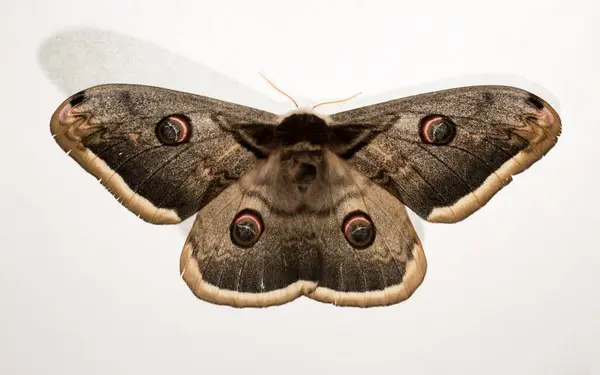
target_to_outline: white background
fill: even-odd
[[[2,214],[0,249],[0,374],[208,374],[215,373],[322,374],[402,373],[407,374],[537,374],[600,375],[600,247],[598,243],[598,202],[600,55],[600,11],[595,1],[502,1],[493,6],[481,1],[390,2],[360,1],[148,1],[110,0],[95,1],[3,1],[0,7],[0,113],[2,117],[0,144]],[[258,310],[240,310],[210,305],[194,298],[179,276],[178,263],[185,236],[183,228],[152,226],[141,221],[118,204],[107,191],[60,150],[49,134],[49,118],[64,98],[87,86],[108,82],[143,83],[190,91],[282,113],[293,107],[258,76],[259,70],[307,106],[324,99],[337,99],[362,91],[364,95],[344,105],[322,107],[328,113],[396,96],[469,84],[488,83],[517,85],[535,92],[556,107],[563,119],[563,135],[548,156],[518,177],[479,212],[458,225],[418,223],[430,265],[425,282],[409,301],[392,307],[365,310],[334,307],[303,298],[281,307]]]

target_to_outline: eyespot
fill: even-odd
[[[373,242],[375,238],[375,228],[371,219],[366,213],[359,211],[354,211],[347,215],[342,224],[342,232],[351,246],[357,249],[363,249],[369,247]]]
[[[182,143],[188,140],[190,135],[190,124],[188,119],[181,115],[172,115],[162,119],[156,126],[156,134],[158,138],[163,144],[170,145],[174,145]]]
[[[420,123],[420,134],[421,140],[425,143],[437,145],[444,145],[449,143],[454,138],[456,131],[456,126],[448,117],[437,115],[431,115],[423,118]]]
[[[249,209],[244,209],[237,214],[230,227],[230,233],[231,241],[236,245],[243,248],[248,248],[253,246],[259,239],[264,229],[264,225],[260,213]]]

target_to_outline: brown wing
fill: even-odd
[[[262,111],[205,97],[160,88],[134,85],[104,85],[87,89],[66,100],[52,116],[51,130],[58,144],[85,169],[99,179],[123,205],[146,221],[154,223],[177,223],[194,214],[224,189],[236,181],[253,166],[260,149],[246,133],[247,129],[276,126],[277,115]]]
[[[309,188],[306,198],[300,207],[289,203],[290,196],[273,185],[277,178],[270,180],[269,171],[279,169],[276,160],[260,164],[243,178],[241,182],[230,187],[200,211],[182,252],[180,265],[183,278],[197,297],[210,302],[238,307],[260,307],[283,304],[303,295],[324,302],[348,306],[374,306],[394,304],[407,299],[420,285],[426,273],[426,262],[421,245],[401,203],[387,192],[350,168],[335,155],[328,153],[324,166],[325,170]],[[349,214],[357,212],[368,215],[376,228],[372,241],[364,246],[352,246],[344,234],[344,225]],[[259,235],[257,240],[249,246],[241,246],[231,234],[235,224],[244,219],[246,212],[258,218],[254,233]]]
[[[404,205],[382,188],[373,183],[335,156],[329,155],[328,160],[330,189],[328,189],[333,209],[331,215],[323,216],[320,228],[325,228],[322,232],[321,271],[316,289],[308,296],[314,299],[339,305],[364,307],[389,305],[401,302],[409,298],[421,284],[426,274],[427,264],[421,243],[407,214]],[[344,233],[347,226],[351,225],[352,217],[364,217],[372,222],[374,237],[371,243],[364,247],[352,245]]]
[[[344,155],[349,163],[400,200],[424,219],[436,222],[455,222],[464,219],[483,206],[494,194],[512,180],[511,176],[523,171],[543,156],[554,146],[561,131],[561,122],[558,114],[550,105],[533,94],[513,87],[495,86],[477,86],[440,91],[391,101],[331,115],[331,126],[343,133],[345,129],[364,133],[362,137],[352,136],[359,141]]]

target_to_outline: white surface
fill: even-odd
[[[106,0],[94,2],[21,0],[0,4],[2,134],[0,138],[3,209],[0,245],[0,374],[247,373],[289,374],[326,373],[357,374],[371,372],[419,374],[600,374],[600,247],[597,241],[599,130],[597,103],[600,86],[600,30],[598,6],[592,1],[504,1],[492,8],[477,1],[399,2],[316,2],[248,1],[231,2]],[[109,193],[61,151],[49,135],[49,116],[66,96],[93,84],[116,81],[154,84],[204,94],[280,112],[292,108],[258,76],[259,70],[305,105],[362,91],[364,96],[343,105],[322,108],[332,112],[403,94],[474,83],[514,84],[536,92],[556,106],[563,120],[563,136],[546,158],[521,175],[472,218],[456,225],[421,224],[430,269],[423,285],[408,302],[384,309],[343,309],[302,299],[279,308],[240,311],[196,301],[178,274],[178,258],[185,238],[180,227],[158,227],[143,223],[116,202]]]

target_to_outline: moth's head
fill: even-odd
[[[338,154],[343,154],[354,146],[353,140],[360,138],[362,131],[356,131],[356,127],[346,128],[341,127],[333,128],[329,126],[332,122],[330,117],[316,112],[316,108],[323,105],[346,102],[361,94],[356,94],[344,99],[321,102],[309,108],[301,108],[292,97],[280,89],[272,82],[262,74],[260,74],[272,87],[292,101],[296,109],[280,116],[279,121],[274,133],[267,131],[273,146],[284,155],[298,153],[305,153],[314,156],[326,147]]]
[[[309,109],[300,109],[282,116],[276,130],[276,136],[278,143],[284,151],[312,151],[323,148],[321,147],[328,143],[330,135],[327,119],[320,115]]]

